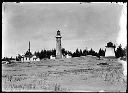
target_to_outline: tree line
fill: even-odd
[[[104,50],[100,48],[98,52],[97,52],[91,48],[90,50],[85,49],[83,50],[77,48],[75,51],[76,52],[73,52],[69,51],[64,48],[62,48],[62,55],[67,55],[67,54],[73,57],[77,57],[89,55],[100,57],[101,56],[105,56],[105,50]],[[35,55],[41,59],[46,58],[50,58],[51,55],[56,56],[56,50],[55,49],[49,50],[44,50],[46,49],[43,50],[39,52],[39,51],[34,53]],[[122,47],[120,44],[115,51],[115,54],[116,58],[122,57],[127,55],[127,46],[126,48],[122,48]]]
[[[69,51],[64,48],[62,48],[62,55],[67,55],[67,54],[73,57],[77,57],[89,55],[100,57],[101,56],[105,56],[105,50],[104,50],[100,48],[98,52],[94,51],[92,48],[89,50],[86,49],[82,50],[77,48],[75,51],[76,52],[73,52]],[[41,59],[46,58],[50,58],[51,55],[55,57],[56,55],[56,50],[55,49],[49,50],[44,49],[39,52],[37,52],[35,51],[34,55]],[[124,48],[122,48],[121,44],[120,44],[115,51],[115,54],[116,58],[122,57],[127,55],[127,46]],[[12,58],[5,57],[1,60],[4,61],[10,60],[15,58],[10,57]],[[21,59],[22,56],[19,54],[16,58],[16,59],[18,62],[20,58]],[[24,54],[27,55],[29,54],[32,55],[32,53],[28,53],[28,51]]]

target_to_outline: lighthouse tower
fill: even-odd
[[[56,40],[56,59],[58,59],[62,58],[61,43],[61,39],[62,37],[59,30],[57,31]]]
[[[115,47],[112,42],[107,43],[107,46],[105,46],[106,48],[105,53],[105,57],[115,57]]]

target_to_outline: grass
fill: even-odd
[[[108,91],[113,91],[113,89],[115,89],[114,92],[117,89],[123,91],[120,89],[124,89],[121,87],[123,86],[121,82],[122,76],[121,65],[113,61],[114,62],[110,62],[103,60],[98,60],[95,58],[88,58],[84,57],[86,58],[76,58],[66,59],[56,60],[53,62],[52,63],[53,60],[43,60],[39,62],[22,63],[4,64],[2,66],[2,90],[5,91],[27,91],[31,90],[38,91],[45,91],[60,92],[64,92],[76,90],[85,90],[85,91],[90,88],[89,86],[94,87],[96,87],[91,90],[97,91],[100,90],[106,90],[106,86]],[[113,88],[110,87],[113,86]],[[101,65],[96,65],[99,64]],[[105,65],[108,64],[110,65]],[[92,81],[94,80],[95,82]],[[98,84],[99,86],[96,85]],[[96,89],[98,90],[93,90]],[[101,83],[101,87],[100,85]]]

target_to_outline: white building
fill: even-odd
[[[71,58],[71,56],[67,54],[68,55],[62,55],[62,58]],[[56,57],[52,55],[51,54],[50,59],[56,59]]]
[[[32,55],[32,53],[30,51],[30,40],[29,43],[29,48],[27,52],[25,53],[26,54],[21,56],[21,61],[24,62],[36,61],[40,61],[40,59],[34,55]]]
[[[55,59],[55,56],[51,55],[50,58],[51,59]]]
[[[35,61],[39,61],[41,60],[34,55],[29,57],[30,56],[23,55],[21,59],[22,62],[26,62]]]
[[[40,59],[34,55],[33,58],[32,56],[33,61],[40,61]]]
[[[71,56],[67,54],[66,57],[67,58],[71,58]]]
[[[115,57],[115,45],[114,47],[113,43],[110,42],[106,44],[108,45],[104,47],[106,47],[105,52],[105,57]]]
[[[72,57],[68,54],[66,55],[62,55],[62,58],[70,58]]]

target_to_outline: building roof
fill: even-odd
[[[23,57],[25,57],[30,58],[34,56],[32,55],[23,55]]]
[[[114,46],[112,42],[108,42],[107,44],[108,45],[104,47],[110,47],[115,48],[115,44]]]

